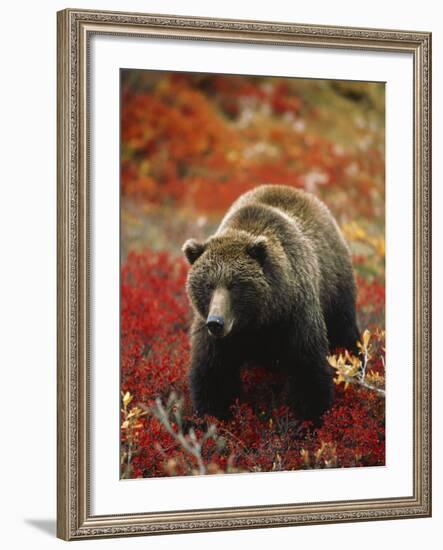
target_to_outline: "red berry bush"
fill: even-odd
[[[242,373],[243,395],[232,407],[233,417],[228,421],[220,421],[214,418],[197,418],[192,415],[187,378],[189,355],[188,329],[189,325],[189,308],[185,291],[186,262],[163,252],[146,251],[142,254],[131,253],[122,269],[121,309],[122,315],[121,344],[122,432],[122,475],[126,477],[145,477],[199,473],[198,460],[174,434],[182,436],[185,441],[203,441],[198,457],[203,463],[205,472],[272,471],[327,467],[367,466],[384,464],[384,397],[381,389],[384,377],[383,356],[383,334],[370,335],[374,342],[364,382],[359,379],[359,370],[353,373],[341,354],[329,360],[343,358],[342,368],[337,367],[336,399],[333,408],[324,415],[322,425],[317,428],[296,418],[288,407],[279,405],[285,382],[276,374],[255,367]],[[159,404],[164,414],[158,414]]]

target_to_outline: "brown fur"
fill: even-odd
[[[192,331],[192,360],[190,376],[194,406],[198,413],[226,417],[230,406],[240,390],[240,368],[250,361],[281,368],[287,373],[291,403],[302,418],[316,418],[332,403],[332,376],[326,360],[328,349],[338,346],[354,349],[359,335],[355,312],[355,286],[349,250],[332,215],[325,205],[311,194],[285,186],[264,185],[244,194],[229,209],[215,234],[204,243],[188,240],[183,249],[191,265],[187,286],[188,293],[195,313]]]

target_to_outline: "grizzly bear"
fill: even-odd
[[[231,405],[240,393],[240,370],[244,365],[253,364],[281,370],[286,380],[289,401],[298,418],[317,420],[331,406],[333,399],[333,373],[327,362],[328,351],[337,347],[355,350],[359,334],[356,316],[356,291],[349,249],[330,211],[318,198],[304,191],[281,185],[262,185],[240,196],[227,212],[216,232],[206,242],[200,243],[193,239],[187,241],[182,248],[191,266],[187,281],[187,291],[194,313],[191,335],[190,387],[194,409],[198,415],[208,414],[222,419],[229,417]]]

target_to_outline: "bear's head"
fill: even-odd
[[[187,291],[195,311],[206,324],[208,331],[213,337],[222,338],[245,329],[252,329],[264,324],[269,316],[270,310],[275,308],[275,286],[281,291],[285,277],[285,254],[282,262],[281,251],[276,250],[276,245],[266,236],[253,236],[243,231],[235,230],[216,235],[202,243],[192,239],[185,242],[183,251],[191,266],[187,282]]]

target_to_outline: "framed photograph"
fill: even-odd
[[[430,389],[431,133],[431,34],[426,32],[336,27],[68,9],[58,13],[58,534],[64,540],[420,517],[431,515]]]

